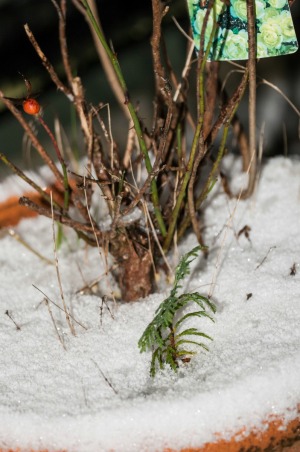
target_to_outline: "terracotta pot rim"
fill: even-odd
[[[283,417],[271,415],[268,419],[262,423],[264,427],[263,429],[253,428],[250,432],[245,428],[240,430],[234,434],[228,439],[223,437],[221,433],[215,433],[216,441],[204,444],[198,447],[185,447],[178,449],[171,448],[157,449],[157,452],[234,452],[275,451],[300,452],[300,403],[298,406],[298,415],[292,420],[286,423]],[[44,448],[40,449],[24,447],[0,448],[0,452],[68,452],[68,449],[54,449]],[[121,452],[118,451],[111,450],[115,452]]]

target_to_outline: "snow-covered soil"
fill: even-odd
[[[167,446],[177,450],[182,447],[197,446],[215,440],[218,434],[226,438],[242,429],[263,428],[263,422],[270,416],[280,415],[286,422],[296,417],[300,397],[300,160],[275,157],[264,164],[256,193],[247,201],[229,200],[219,187],[215,187],[205,211],[205,240],[210,250],[208,259],[200,257],[193,262],[190,278],[185,281],[185,290],[210,295],[217,306],[215,324],[204,318],[190,320],[190,325],[213,337],[214,341],[209,343],[209,352],[202,351],[175,373],[167,368],[153,379],[149,375],[151,353],[140,354],[137,343],[159,304],[169,294],[169,288],[162,281],[160,291],[143,300],[130,304],[109,302],[110,312],[97,295],[79,292],[82,287],[105,273],[104,261],[96,249],[88,249],[71,234],[58,252],[59,266],[65,300],[72,314],[86,329],[75,323],[76,336],[71,335],[63,312],[50,301],[49,306],[58,331],[56,331],[42,292],[58,305],[62,304],[55,266],[44,262],[4,231],[0,244],[0,448],[66,449],[70,452],[105,452],[111,450],[122,452],[162,451]],[[52,223],[47,218],[22,221],[15,231],[48,259],[53,260]],[[175,266],[177,258],[197,245],[194,235],[190,235],[178,246],[178,255],[169,256],[171,267]],[[4,181],[0,189],[2,199],[11,194],[12,181]],[[101,290],[111,291],[110,282],[102,275]],[[226,159],[227,168],[238,164],[231,158]]]

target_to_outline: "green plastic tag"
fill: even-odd
[[[205,32],[204,51],[206,50],[208,43],[210,47],[208,61],[229,60],[244,60],[248,59],[248,41],[246,0],[215,0],[212,8],[209,14]],[[294,53],[298,48],[297,40],[289,7],[288,0],[255,0],[256,16],[256,38],[257,58],[271,57]],[[196,47],[199,51],[201,32],[203,23],[207,10],[208,0],[187,0],[193,35]]]

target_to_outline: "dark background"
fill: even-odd
[[[71,122],[70,108],[63,95],[57,92],[50,79],[35,53],[24,32],[23,25],[28,23],[44,52],[55,67],[58,73],[63,74],[59,51],[57,14],[50,0],[0,0],[0,55],[1,61],[0,84],[1,89],[7,96],[20,97],[25,94],[24,84],[18,72],[22,72],[31,81],[34,90],[41,93],[40,98],[48,124],[52,126],[54,116],[58,116],[67,129]],[[97,0],[103,28],[107,37],[112,40],[127,82],[132,99],[140,104],[140,113],[146,122],[151,120],[153,85],[150,39],[152,31],[152,9],[150,0],[111,1],[105,0]],[[99,102],[110,102],[113,112],[113,131],[115,139],[121,142],[127,135],[121,132],[127,124],[110,91],[94,48],[87,23],[69,1],[67,28],[69,50],[74,69],[82,77],[86,90],[87,98],[95,104]],[[262,86],[258,88],[258,104],[257,125],[258,131],[265,122],[264,151],[266,155],[275,155],[280,153],[299,154],[299,118],[282,98],[270,88]],[[299,109],[300,105],[300,68],[299,51],[292,55],[260,60],[258,67],[258,74],[278,86]],[[174,15],[184,30],[189,31],[189,21],[185,0],[174,0],[169,2],[170,12],[164,22],[164,33],[171,60],[176,72],[180,74],[185,57],[186,39],[177,28],[172,19]],[[13,160],[19,163],[24,156],[23,131],[3,105],[0,105],[0,150]],[[300,0],[296,0],[292,8],[292,14],[297,35],[300,40]],[[241,117],[247,121],[246,103],[241,110]],[[223,63],[223,72],[231,69],[227,63]]]

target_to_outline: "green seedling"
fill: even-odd
[[[157,364],[162,370],[167,363],[176,372],[180,362],[189,362],[191,357],[196,354],[195,350],[190,349],[191,344],[209,351],[205,343],[195,340],[201,337],[209,340],[213,340],[210,336],[198,331],[197,328],[192,327],[182,330],[182,326],[186,320],[192,317],[204,317],[214,321],[213,317],[207,312],[207,309],[213,313],[217,312],[214,304],[206,297],[197,292],[178,294],[179,289],[183,286],[179,283],[190,273],[190,264],[196,257],[198,253],[203,247],[197,246],[182,257],[175,271],[175,279],[169,297],[162,302],[156,311],[155,316],[142,335],[138,343],[141,353],[152,349],[152,356],[150,370],[150,374],[153,378],[156,374]],[[200,310],[195,311],[184,314],[183,309],[194,303]]]

